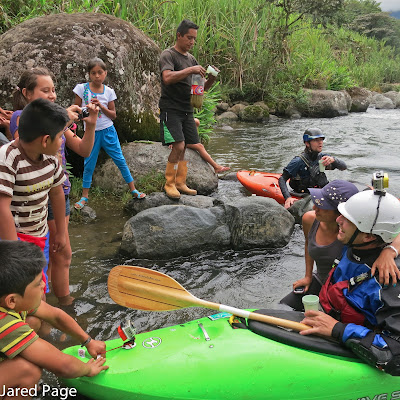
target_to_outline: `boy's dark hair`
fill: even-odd
[[[105,63],[101,58],[96,57],[89,60],[87,67],[87,72],[90,73],[90,72],[95,66],[99,66],[105,71],[107,71],[107,67]]]
[[[181,36],[183,36],[191,29],[199,30],[198,29],[198,25],[187,19],[184,19],[179,25],[177,29],[176,36],[179,32]]]
[[[47,68],[43,67],[36,67],[25,71],[21,76],[16,88],[13,94],[13,107],[14,111],[21,110],[29,103],[21,91],[25,89],[30,92],[31,92],[36,88],[37,84],[37,76],[50,76],[54,82],[55,81],[55,77]]]
[[[33,101],[25,107],[21,114],[19,122],[18,131],[20,140],[29,143],[41,136],[49,135],[53,141],[56,136],[66,125],[69,120],[68,112],[62,107],[46,99],[42,99],[41,98]]]
[[[14,241],[0,240],[0,297],[13,293],[17,293],[23,296],[26,288],[38,275],[46,265],[46,260],[42,251],[38,246],[32,243],[21,241]]]

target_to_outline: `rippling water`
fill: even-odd
[[[70,236],[73,253],[71,272],[72,291],[77,300],[69,311],[92,336],[104,340],[118,337],[116,327],[127,317],[133,320],[138,332],[175,324],[210,314],[209,310],[194,308],[161,313],[131,310],[115,305],[108,295],[106,284],[108,272],[114,266],[119,264],[138,265],[156,269],[173,277],[194,295],[202,299],[242,308],[263,307],[273,309],[281,297],[290,290],[292,282],[304,275],[303,247],[304,241],[301,230],[297,225],[290,242],[285,248],[270,250],[208,252],[189,257],[160,261],[122,259],[117,255],[122,229],[127,218],[118,210],[91,203],[98,213],[97,221],[88,224],[70,225]],[[279,173],[293,156],[303,151],[302,134],[307,127],[320,127],[326,135],[324,150],[344,160],[348,166],[348,171],[327,171],[328,179],[346,179],[366,183],[370,182],[372,173],[377,170],[384,170],[390,174],[390,192],[400,198],[400,162],[398,158],[400,139],[400,110],[379,110],[371,109],[365,113],[330,119],[277,120],[266,124],[234,124],[231,131],[223,127],[215,129],[208,151],[221,164],[231,166],[232,170],[255,169]],[[226,197],[241,190],[240,183],[220,181],[219,192]],[[62,342],[58,331],[52,330],[49,340],[60,348],[74,344],[69,338]],[[53,375],[46,373],[43,380],[53,386],[58,385]],[[50,294],[49,302],[55,305],[54,298]]]

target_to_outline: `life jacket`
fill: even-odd
[[[366,272],[355,277],[334,283],[332,281],[332,277],[340,260],[336,260],[319,294],[320,303],[326,313],[342,323],[352,323],[365,326],[368,324],[365,316],[348,302],[343,292],[344,288],[350,291],[367,279],[369,279],[371,275]],[[343,261],[351,262],[347,258]]]
[[[297,193],[301,193],[308,192],[308,188],[321,188],[325,186],[329,182],[324,172],[320,172],[319,167],[319,163],[314,163],[310,158],[308,153],[304,152],[299,155],[299,156],[304,163],[305,163],[310,176],[301,178],[298,174],[296,177],[292,177],[289,182],[290,187]]]

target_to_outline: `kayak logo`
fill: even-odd
[[[356,400],[391,400],[400,399],[400,391],[395,391],[391,393],[386,393],[378,394],[373,397],[367,397],[369,396],[359,398]]]
[[[162,342],[161,338],[157,337],[151,337],[147,339],[146,339],[142,342],[142,346],[149,349],[155,348],[159,346]]]

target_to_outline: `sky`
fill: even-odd
[[[400,0],[379,0],[377,1],[381,3],[381,7],[382,11],[396,11],[400,10]]]

